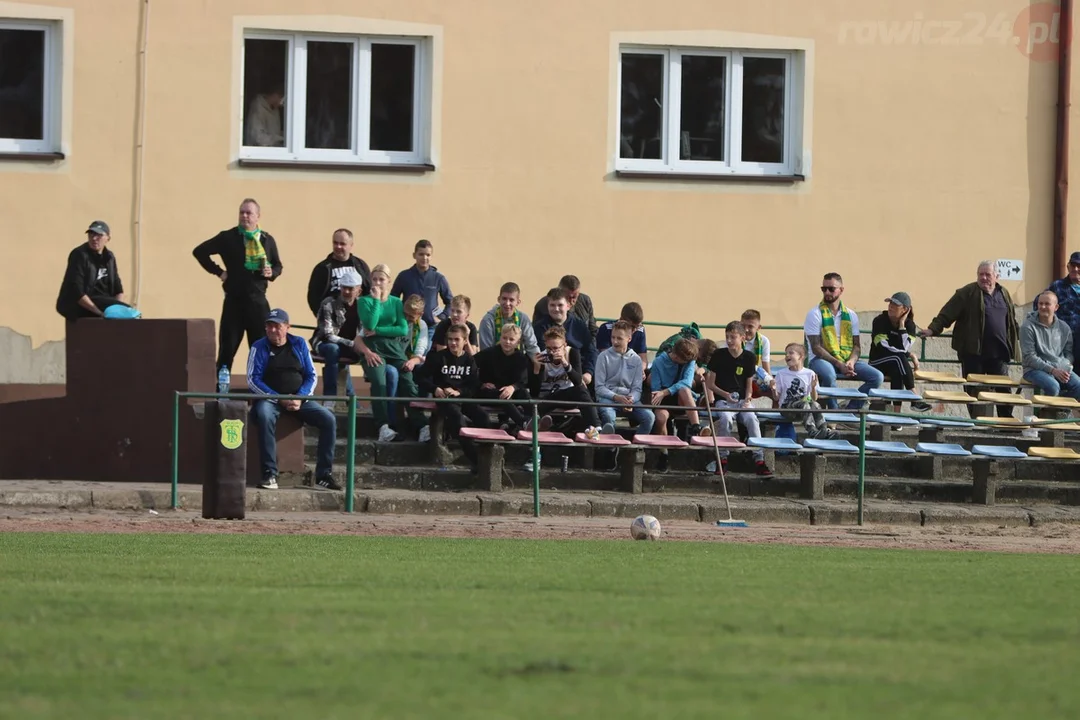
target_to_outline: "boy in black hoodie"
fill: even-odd
[[[436,398],[475,397],[479,388],[479,374],[475,358],[464,351],[468,336],[468,328],[462,325],[453,325],[446,331],[446,349],[429,353],[420,373],[419,386],[421,390],[429,392]],[[438,403],[435,411],[443,416],[446,428],[451,436],[458,437],[463,424],[463,415],[469,419],[473,427],[483,428],[488,426],[487,416],[477,404]],[[477,464],[476,446],[470,441],[459,437],[463,452],[475,471]]]
[[[523,400],[531,399],[528,389],[528,374],[531,363],[527,357],[518,347],[521,336],[521,328],[513,324],[506,324],[502,328],[498,344],[485,348],[476,355],[480,385],[478,397]],[[498,405],[500,416],[506,415],[512,425],[506,430],[512,434],[525,425],[524,415],[520,407],[515,405]]]

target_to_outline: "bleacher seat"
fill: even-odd
[[[948,456],[971,456],[970,452],[958,444],[942,443],[923,443],[921,442],[916,445],[916,451],[927,453],[931,455]]]
[[[787,438],[776,438],[752,437],[748,439],[748,444],[753,447],[758,447],[763,449],[780,450],[801,450],[805,448],[797,442]]]
[[[904,389],[900,390],[874,388],[869,390],[869,394],[871,398],[882,399],[896,402],[909,401],[921,401],[922,397],[918,394],[912,391]]]
[[[984,456],[996,459],[1022,459],[1027,458],[1027,454],[1017,448],[1010,446],[986,445],[974,445],[972,448],[972,454]]]
[[[897,454],[912,455],[917,452],[906,443],[891,441],[875,441],[869,440],[865,442],[866,451],[890,454]]]
[[[809,438],[804,441],[804,447],[831,452],[850,453],[859,453],[859,448],[848,441],[843,439],[833,440],[817,439]]]

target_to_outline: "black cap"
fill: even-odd
[[[99,220],[95,220],[90,225],[86,231],[87,234],[92,233],[107,235],[111,235],[110,228],[106,222]]]
[[[1073,252],[1070,256],[1069,261],[1068,259],[1068,264],[1075,264],[1080,265],[1080,252]]]
[[[266,323],[289,324],[289,317],[286,311],[279,309],[273,309],[266,318]]]

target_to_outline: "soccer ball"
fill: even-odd
[[[641,515],[634,519],[631,525],[631,534],[634,540],[658,540],[661,534],[661,526],[658,520],[654,517],[650,515]]]

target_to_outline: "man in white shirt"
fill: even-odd
[[[810,350],[810,360],[807,366],[817,374],[820,387],[835,387],[837,377],[858,379],[864,381],[858,391],[866,393],[873,388],[880,387],[884,378],[881,372],[867,363],[859,360],[861,353],[858,314],[840,300],[844,289],[842,277],[837,273],[829,273],[824,276],[821,288],[823,299],[819,305],[808,312],[804,324],[804,331]],[[848,409],[860,409],[864,403],[860,400],[854,400],[848,403]],[[838,406],[835,400],[828,399],[827,408],[834,409]]]
[[[284,100],[283,88],[277,87],[266,93],[259,94],[252,100],[245,118],[245,146],[284,147],[284,140],[281,111]]]

